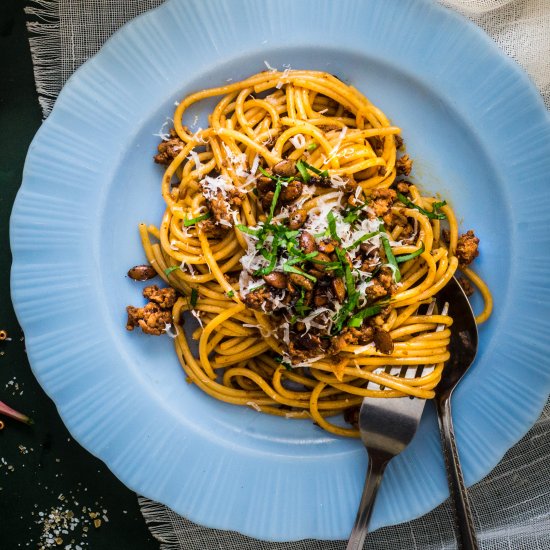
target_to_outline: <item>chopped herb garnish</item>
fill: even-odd
[[[446,219],[446,215],[442,212],[440,212],[440,208],[447,205],[446,201],[444,199],[443,201],[435,202],[432,204],[433,212],[438,218],[439,219]]]
[[[336,220],[334,215],[330,210],[327,216],[329,233],[331,237],[338,242],[341,242],[341,240],[337,233],[336,226]]]
[[[282,186],[281,180],[277,180],[273,198],[271,204],[269,214],[266,221],[266,225],[270,223],[273,217],[277,201],[281,192]]]
[[[313,260],[319,253],[318,251],[310,252],[312,253],[305,254],[300,250],[294,247],[294,246],[291,242],[291,246],[287,246],[287,248],[295,257],[288,260],[287,263],[289,265],[293,265],[300,262]]]
[[[295,267],[290,262],[286,262],[283,266],[283,272],[297,274],[305,277],[310,280],[314,282],[317,282],[317,278]]]
[[[379,313],[382,308],[382,304],[376,304],[366,308],[353,315],[348,322],[349,327],[357,328],[361,326],[365,318],[371,317]]]
[[[341,264],[340,262],[332,261],[326,262],[328,261],[319,260],[314,258],[310,260],[312,263],[321,265],[325,266],[325,270],[330,270],[338,268],[341,268]]]
[[[207,213],[191,219],[184,219],[183,222],[185,227],[188,227],[193,225],[199,222],[210,218],[212,214],[208,211]]]
[[[307,169],[306,164],[304,161],[300,160],[296,163],[296,167],[300,173],[304,182],[307,183],[310,181],[311,177],[308,172]]]
[[[258,168],[261,173],[265,176],[275,181],[277,181],[279,178],[276,176],[267,172],[265,169],[260,166]]]
[[[300,296],[296,303],[295,304],[295,309],[298,314],[303,317],[311,308],[309,307],[304,304],[305,298],[305,290],[302,288],[300,288]]]
[[[265,176],[273,180],[273,181],[277,181],[290,182],[296,179],[294,176],[289,177],[285,177],[272,174],[268,173],[266,170],[261,167],[258,167],[261,173]]]
[[[433,212],[428,211],[417,205],[401,193],[397,192],[397,197],[402,203],[411,208],[413,208],[419,211],[426,216],[431,219],[437,219],[441,220],[446,219],[446,215],[442,212],[440,212],[440,208],[446,205],[446,201],[436,202],[432,203]]]
[[[274,359],[276,362],[280,364],[288,370],[292,370],[292,366],[289,363],[285,362],[282,356],[275,356]]]
[[[398,282],[401,280],[401,276],[398,265],[397,261],[392,251],[390,245],[389,240],[386,235],[381,235],[383,246],[388,262],[395,269],[393,269],[395,281]]]
[[[334,319],[334,323],[332,331],[332,334],[338,334],[342,329],[344,323],[348,317],[355,308],[357,304],[359,298],[359,294],[360,293],[356,292],[347,300],[339,311]]]
[[[325,178],[329,176],[328,170],[321,170],[315,167],[304,161],[300,160],[299,162],[301,162],[305,168],[309,170],[323,178]]]
[[[366,234],[359,238],[350,245],[346,247],[346,250],[350,250],[355,248],[365,241],[379,234],[381,232],[377,231],[375,231]]]
[[[318,148],[318,144],[314,142],[310,144],[306,147],[307,150],[311,152],[317,149]]]
[[[170,266],[164,270],[164,272],[167,277],[169,275],[174,271],[182,268],[179,266]]]
[[[196,288],[192,288],[191,291],[190,301],[190,305],[193,309],[196,306],[199,294],[197,289]]]
[[[267,253],[269,257],[265,257],[270,261],[269,265],[256,271],[254,274],[256,276],[264,276],[270,274],[274,270],[277,263],[277,253],[279,246],[279,240],[278,236],[275,236],[272,243],[272,247],[271,252]]]
[[[228,292],[227,291],[227,295],[229,298],[233,298],[235,294],[236,293],[232,290]]]
[[[343,269],[348,298],[355,294],[355,283],[345,252],[338,248],[336,248],[335,251]]]
[[[367,203],[363,203],[342,212],[345,214],[343,218],[344,222],[345,222],[351,225],[352,224],[359,219],[361,211],[366,204]]]
[[[419,256],[424,252],[425,248],[423,243],[422,242],[420,248],[413,252],[408,254],[396,256],[395,257],[397,263],[402,263],[410,260],[415,258]]]
[[[250,235],[257,236],[261,233],[262,229],[252,229],[244,225],[240,224],[236,225],[237,230],[238,229],[242,232]]]

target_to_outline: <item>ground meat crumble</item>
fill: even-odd
[[[182,150],[185,144],[178,136],[173,127],[170,131],[170,138],[161,142],[158,146],[158,154],[154,156],[154,161],[158,164],[169,165],[172,161]]]
[[[238,189],[234,188],[225,191],[225,193],[220,190],[217,191],[214,198],[207,199],[208,201],[211,213],[215,222],[229,228],[233,225],[233,207],[237,207],[241,206],[244,195]]]
[[[396,161],[396,171],[397,175],[404,175],[408,176],[411,172],[413,163],[412,159],[410,159],[409,155],[405,154]]]
[[[172,322],[171,309],[177,298],[174,288],[164,288],[160,289],[157,285],[147,286],[143,291],[143,296],[150,301],[143,308],[139,308],[132,306],[127,306],[126,310],[128,317],[126,326],[127,330],[132,331],[135,327],[139,327],[144,333],[152,335],[161,335],[166,331],[166,327]]]
[[[461,266],[468,266],[479,254],[478,248],[479,240],[475,235],[473,231],[471,229],[464,234],[462,234],[458,239],[456,251],[456,255]]]

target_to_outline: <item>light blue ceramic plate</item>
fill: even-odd
[[[359,88],[402,128],[409,152],[415,160],[415,177],[425,188],[450,200],[461,217],[463,229],[475,228],[482,241],[477,268],[495,294],[495,314],[481,330],[480,351],[474,367],[456,394],[454,404],[457,437],[468,485],[484,477],[538,417],[550,389],[548,238],[550,231],[550,124],[542,103],[527,77],[479,30],[454,14],[427,1],[377,0],[314,1],[172,0],[126,26],[71,78],[30,148],[11,223],[13,301],[25,333],[30,362],[39,381],[55,402],[72,435],[135,491],[162,502],[197,523],[272,540],[347,538],[361,492],[367,457],[360,443],[327,435],[309,422],[274,418],[215,401],[186,383],[168,338],[149,338],[124,330],[125,305],[140,302],[140,287],[124,276],[128,268],[143,260],[136,225],[141,220],[157,224],[164,207],[158,190],[162,170],[151,162],[159,129],[173,111],[174,102],[190,92],[263,70],[266,65],[327,70]],[[447,488],[433,409],[429,405],[414,443],[389,466],[373,518],[373,527],[398,523],[424,514],[446,498]]]

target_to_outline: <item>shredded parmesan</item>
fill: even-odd
[[[168,118],[162,125],[158,132],[153,134],[153,136],[159,137],[164,141],[168,141],[170,138],[170,134],[166,132],[165,131],[165,130],[169,123]]]
[[[255,402],[251,401],[250,401],[246,403],[246,404],[257,411],[257,412],[261,412],[262,410],[260,406]]]
[[[324,160],[323,164],[327,164],[336,156],[343,141],[346,135],[348,128],[344,126],[341,131],[339,135],[338,139],[335,145],[331,150],[328,157]]]
[[[306,146],[306,141],[305,137],[301,134],[297,134],[293,136],[289,139],[289,140],[296,149],[300,149]]]
[[[197,152],[193,150],[190,151],[190,156],[187,158],[190,160],[194,163],[195,167],[196,170],[200,170],[203,165],[202,164],[199,158],[199,156]]]
[[[165,327],[165,332],[169,337],[173,339],[177,337],[179,333],[178,332],[177,326],[172,327],[171,323],[167,323]]]
[[[201,327],[204,328],[204,325],[199,312],[193,309],[194,310],[190,310],[190,312],[198,321]]]
[[[203,194],[206,198],[210,200],[214,199],[218,197],[218,192],[222,192],[221,193],[224,199],[228,199],[227,192],[234,188],[233,184],[227,181],[223,175],[221,175],[215,178],[210,176],[205,176],[200,182],[202,186],[203,190]]]

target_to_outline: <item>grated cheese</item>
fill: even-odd
[[[344,187],[349,181],[349,179],[345,179],[343,178],[339,175],[334,175],[329,178],[333,187]],[[359,186],[358,189],[362,189]]]
[[[289,140],[296,149],[300,149],[306,146],[306,140],[303,134],[297,134],[293,136],[289,139]]]
[[[186,158],[194,163],[195,167],[196,170],[200,170],[203,165],[202,164],[199,158],[199,156],[197,152],[193,150],[190,151],[190,156]]]
[[[222,175],[220,175],[215,178],[210,176],[205,176],[200,182],[202,186],[203,190],[203,194],[206,198],[210,200],[217,198],[220,191],[224,199],[228,199],[227,191],[228,191],[234,188],[233,184],[228,182],[226,178]]]
[[[327,159],[326,157],[323,163],[323,164],[327,164],[336,156],[343,141],[346,135],[348,129],[345,125],[341,131],[339,135],[338,139],[335,145],[331,150]]]

